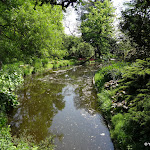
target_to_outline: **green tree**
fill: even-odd
[[[25,60],[29,57],[37,57],[41,58],[46,57],[52,57],[56,51],[57,51],[61,50],[62,44],[62,35],[63,31],[62,18],[63,17],[62,10],[59,6],[52,7],[51,5],[44,5],[36,10],[33,10],[34,3],[31,2],[27,0],[19,4],[14,2],[11,8],[6,6],[7,5],[2,2],[1,3],[1,7],[0,9],[2,13],[0,16],[0,32],[1,30],[0,36],[1,60],[7,62],[8,62],[14,58],[18,59],[19,60]]]
[[[123,32],[129,36],[132,40],[131,41],[137,44],[136,46],[137,54],[139,58],[149,57],[150,55],[149,49],[150,45],[150,8],[150,1],[148,0],[133,0],[129,3],[126,3],[127,7],[125,11],[122,12],[122,17],[123,19],[120,25]]]
[[[63,43],[64,49],[68,51],[68,53],[69,57],[84,58],[89,57],[94,55],[94,48],[91,44],[84,42],[82,38],[80,37],[65,35],[64,36],[64,40],[63,38],[64,42]]]
[[[82,38],[87,42],[89,42],[92,46],[96,47],[96,49],[95,54],[99,53],[99,56],[107,51],[108,51],[109,44],[109,40],[107,40],[111,37],[113,26],[112,27],[113,17],[113,10],[112,3],[108,0],[106,0],[102,2],[99,1],[92,4],[95,6],[89,6],[87,9],[87,11],[82,18],[81,29],[82,34]]]
[[[73,49],[76,49],[79,43],[84,41],[83,40],[81,37],[78,37],[70,35],[64,35],[63,42],[63,48],[68,51],[69,57],[72,56],[74,56],[74,52],[75,50]]]
[[[132,45],[130,39],[128,36],[123,35],[119,37],[117,43],[115,45],[116,48],[113,52],[116,56],[122,60],[131,61],[135,61],[136,57],[137,58],[135,54],[136,54],[136,50],[134,46],[133,47],[133,43]]]
[[[74,45],[71,49],[71,50],[76,57],[79,58],[83,58],[90,57],[94,55],[94,47],[88,43],[84,42],[80,42],[77,46],[78,47],[74,47]]]

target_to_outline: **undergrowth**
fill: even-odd
[[[106,82],[107,82],[111,80],[116,80],[120,78],[121,78],[122,74],[122,69],[123,71],[124,67],[128,65],[129,63],[122,62],[114,63],[113,61],[111,65],[109,65],[105,66],[100,69],[95,75],[95,80],[96,86],[97,86],[99,91],[101,91],[105,83]]]
[[[105,116],[111,123],[111,128],[110,130],[112,139],[116,144],[117,149],[126,150],[130,149],[135,150],[146,150],[150,148],[144,145],[145,143],[150,141],[150,136],[149,138],[150,130],[149,126],[150,120],[150,59],[148,58],[145,60],[136,60],[132,65],[128,66],[124,65],[121,67],[118,66],[118,62],[116,65],[107,66],[101,69],[95,76],[96,85],[99,91],[98,97],[99,97],[100,108],[103,112]]]

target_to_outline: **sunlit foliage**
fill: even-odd
[[[36,57],[40,58],[47,57],[51,57],[54,55],[54,51],[58,51],[61,50],[62,42],[62,32],[63,34],[62,17],[63,17],[61,8],[57,6],[53,7],[50,5],[44,5],[36,10],[33,9],[33,3],[27,0],[23,2],[25,3],[20,4],[11,2],[12,6],[11,8],[6,6],[3,2],[0,2],[1,7],[0,22],[0,31],[1,29],[0,39],[1,47],[0,45],[1,50],[1,54],[0,59],[5,62],[9,62],[13,60],[14,58],[17,60],[25,60],[29,57]]]
[[[98,1],[94,3],[93,2],[93,6],[89,6],[85,12],[82,18],[81,29],[83,40],[90,43],[90,44],[96,48],[95,52],[99,54],[99,56],[109,50],[109,38],[111,38],[113,26],[112,24],[113,20],[113,10],[112,3],[108,0],[106,0],[102,2]]]

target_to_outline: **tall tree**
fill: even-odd
[[[92,46],[96,47],[96,49],[95,53],[101,55],[101,54],[106,52],[108,48],[109,44],[109,40],[108,40],[111,36],[113,27],[112,22],[113,24],[113,10],[112,3],[109,1],[111,0],[106,0],[102,2],[101,1],[93,2],[92,5],[94,6],[91,6],[87,7],[87,10],[82,18],[81,29],[82,34],[82,38],[87,42],[89,42]]]
[[[44,5],[36,10],[33,10],[34,3],[28,0],[26,0],[20,5],[14,2],[13,4],[11,1],[12,7],[7,7],[7,5],[2,2],[0,4],[1,4],[0,11],[2,12],[0,15],[0,50],[1,54],[0,56],[0,60],[5,61],[12,61],[13,58],[17,58],[18,60],[22,60],[27,58],[30,57],[48,57],[52,56],[55,52],[57,49],[57,51],[61,50],[62,44],[62,35],[63,31],[62,18],[63,17],[62,10],[61,8],[57,6],[53,7],[49,4],[50,5]]]
[[[137,44],[136,47],[138,57],[149,57],[150,55],[150,50],[149,52],[150,44],[150,1],[148,0],[133,0],[129,3],[126,3],[127,7],[125,11],[122,12],[122,17],[123,19],[120,25],[121,25],[121,27],[122,31],[130,37],[131,41]]]

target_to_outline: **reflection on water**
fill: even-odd
[[[9,119],[10,124],[12,128],[12,132],[19,135],[21,133],[25,130],[29,134],[33,136],[37,142],[44,139],[49,136],[54,134],[56,135],[55,142],[57,150],[71,150],[75,149],[80,150],[114,150],[113,145],[110,138],[109,132],[97,108],[96,101],[96,92],[93,87],[92,82],[92,78],[96,70],[96,66],[90,66],[86,67],[81,66],[79,67],[74,67],[70,69],[66,70],[53,71],[53,73],[48,73],[42,76],[34,76],[30,77],[25,80],[24,86],[18,93],[20,104],[18,108],[13,111]]]

